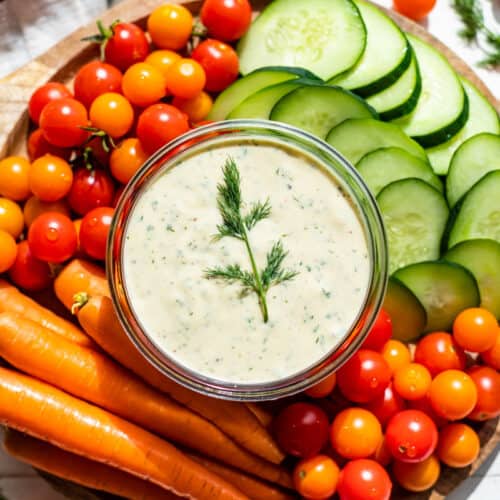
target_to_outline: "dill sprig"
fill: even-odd
[[[205,277],[209,279],[217,279],[232,284],[238,283],[241,287],[243,295],[253,292],[257,294],[264,322],[268,321],[269,315],[266,297],[268,291],[271,287],[293,279],[299,273],[283,268],[283,262],[288,254],[285,250],[281,241],[276,242],[266,256],[266,264],[263,270],[259,271],[257,267],[248,234],[260,221],[269,217],[271,213],[271,206],[268,198],[265,202],[256,202],[251,205],[247,214],[242,213],[241,179],[237,165],[232,158],[228,158],[223,167],[223,183],[218,184],[217,205],[223,222],[217,226],[217,232],[214,236],[215,241],[227,237],[232,237],[244,242],[251,265],[251,271],[244,270],[237,264],[233,264],[223,267],[219,266],[205,270]]]
[[[482,10],[478,0],[454,0],[452,5],[454,9],[460,17],[464,26],[459,32],[460,36],[470,43],[475,41],[479,48],[484,52],[485,56],[478,64],[485,67],[496,66],[500,64],[500,34],[492,32],[485,24]],[[484,38],[481,44],[480,37]],[[487,49],[482,45],[487,45]]]

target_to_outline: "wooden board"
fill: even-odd
[[[0,79],[0,158],[6,155],[25,151],[26,136],[29,123],[27,111],[27,104],[30,96],[34,89],[50,80],[54,80],[69,83],[80,66],[96,57],[96,47],[80,42],[83,37],[95,34],[96,30],[95,23],[91,23],[75,32],[60,42],[47,52],[5,78]],[[498,419],[478,427],[482,446],[480,457],[472,466],[465,469],[445,469],[437,485],[432,491],[413,495],[399,491],[395,492],[395,498],[418,500],[428,498],[434,500],[442,499],[479,467],[494,450],[500,439],[500,426]],[[398,24],[404,30],[420,37],[440,50],[458,72],[473,82],[483,93],[500,113],[500,104],[470,67],[452,51],[420,26],[394,12],[380,8],[387,12]],[[107,11],[100,17],[106,26],[117,19],[124,21],[132,21],[144,26],[146,17],[156,7],[165,3],[164,0],[124,0]],[[199,11],[201,1],[179,0],[168,0],[173,3],[182,3],[195,14]],[[252,4],[257,12],[270,2],[263,0],[252,0]]]

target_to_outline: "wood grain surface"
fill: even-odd
[[[82,38],[96,33],[96,27],[94,22],[78,30],[60,42],[47,52],[0,81],[0,158],[8,154],[24,152],[29,122],[27,111],[27,104],[30,96],[34,89],[50,80],[70,83],[77,69],[83,64],[95,58],[97,54],[96,48],[89,44],[81,42]],[[434,500],[443,498],[461,482],[479,468],[500,441],[500,426],[498,419],[477,427],[481,439],[482,447],[480,457],[471,467],[464,469],[453,469],[445,468],[437,485],[432,491],[413,495],[400,491],[395,492],[394,498],[418,500],[428,498]],[[473,82],[484,94],[499,112],[500,104],[467,64],[451,50],[431,35],[422,27],[392,11],[385,11],[405,30],[422,38],[440,50],[458,72]],[[146,16],[157,6],[163,4],[165,0],[124,0],[103,14],[101,18],[106,26],[117,19],[124,21],[133,21],[144,26]],[[199,10],[202,1],[176,0],[168,1],[183,4],[196,14]],[[256,13],[270,1],[258,0],[251,0]]]

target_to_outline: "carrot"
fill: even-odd
[[[66,480],[94,489],[135,500],[174,500],[180,497],[149,482],[114,468],[65,451],[50,444],[13,430],[7,430],[4,440],[4,448],[13,457],[34,467]]]
[[[0,368],[0,422],[8,426],[49,442],[68,451],[115,467],[152,482],[181,496],[216,499],[245,499],[248,498],[227,482],[187,457],[167,442],[149,432],[102,409],[67,394],[47,384],[5,368]]]
[[[95,404],[111,412],[165,437],[170,440],[237,467],[270,481],[288,483],[289,476],[283,469],[260,458],[239,447],[214,425],[195,413],[171,400],[164,394],[152,388],[102,354],[72,343],[31,321],[9,313],[0,313],[0,355],[13,366],[66,392]]]
[[[110,296],[109,288],[104,270],[97,265],[82,259],[74,259],[62,269],[54,281],[54,289],[57,296],[68,310],[72,310],[75,295],[81,292],[85,292],[90,295],[101,295]]]
[[[260,405],[256,403],[246,403],[247,408],[252,412],[257,419],[265,428],[269,428],[271,424],[273,419],[273,415],[267,410]]]
[[[122,364],[137,374],[154,387],[168,394],[174,399],[212,422],[239,444],[255,454],[275,463],[281,462],[284,456],[268,432],[263,428],[255,417],[244,404],[220,400],[201,395],[185,388],[164,376],[149,364],[136,349],[129,340],[120,324],[109,297],[91,297],[78,313],[78,318],[83,329],[101,348]]]
[[[80,328],[66,320],[39,304],[35,301],[4,280],[0,279],[0,313],[7,311],[18,314],[31,320],[79,345],[97,348],[95,344]]]

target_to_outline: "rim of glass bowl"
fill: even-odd
[[[149,158],[129,182],[118,202],[108,238],[106,269],[113,302],[120,321],[129,338],[146,360],[162,373],[182,385],[199,393],[225,399],[241,401],[254,401],[274,399],[295,394],[318,382],[342,366],[359,347],[366,336],[381,306],[387,283],[387,247],[383,221],[374,198],[352,165],[327,143],[300,129],[284,124],[263,120],[250,120],[245,119],[219,122],[195,129],[177,138],[164,146]],[[364,306],[359,312],[351,328],[330,352],[303,371],[275,381],[255,384],[232,383],[206,377],[191,370],[172,359],[147,335],[135,314],[125,286],[122,261],[122,250],[128,217],[141,193],[144,186],[172,164],[176,163],[196,146],[202,149],[212,143],[222,141],[225,135],[229,140],[240,139],[270,139],[297,148],[326,165],[349,194],[356,206],[364,228],[371,260],[371,275],[364,301]]]

